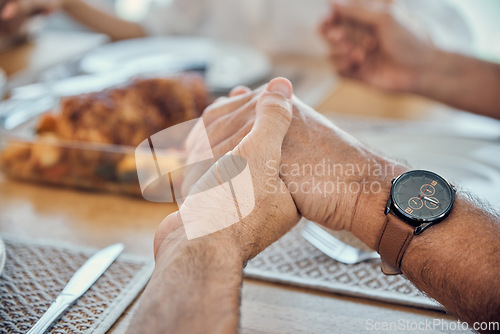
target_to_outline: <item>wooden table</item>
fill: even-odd
[[[126,252],[152,256],[152,241],[156,227],[166,215],[176,210],[176,205],[150,203],[143,200],[110,195],[41,186],[8,180],[0,174],[0,231],[33,237],[55,239],[100,248],[115,242],[123,242],[126,247]],[[272,332],[277,333],[320,333],[324,332],[353,333],[364,331],[368,320],[383,322],[395,322],[399,321],[424,322],[436,319],[457,320],[452,316],[442,313],[326,293],[246,279],[243,288],[242,311],[242,333]],[[412,97],[397,97],[371,90],[351,82],[345,82],[318,108],[323,112],[335,110],[349,114],[353,112],[359,115],[382,116],[413,119],[428,115],[446,117],[449,111],[426,101]],[[111,331],[119,333],[127,326],[131,312],[126,312]],[[23,52],[34,52],[47,46],[35,44]],[[0,58],[1,63],[17,61],[5,56]],[[34,71],[33,66],[29,64],[28,69]]]

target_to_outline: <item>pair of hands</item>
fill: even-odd
[[[334,0],[331,13],[325,19],[320,27],[320,32],[329,47],[331,59],[338,73],[345,77],[355,79],[382,89],[398,92],[417,92],[421,74],[430,70],[438,52],[427,37],[418,26],[392,3],[384,0],[369,1],[355,0]]]
[[[230,254],[237,254],[243,264],[252,258],[291,229],[302,216],[334,230],[348,230],[374,249],[385,220],[384,210],[390,189],[390,181],[405,170],[403,166],[381,157],[344,132],[293,96],[291,83],[283,78],[273,79],[266,87],[253,91],[241,86],[232,91],[229,98],[221,98],[205,110],[202,119],[211,144],[214,156],[222,156],[229,152],[231,156],[243,157],[247,162],[252,175],[255,208],[247,217],[225,229],[190,242],[213,242],[221,247],[227,247]],[[198,217],[209,220],[215,211],[224,209],[226,205],[223,199],[213,198],[189,201],[189,195],[178,213],[168,216],[160,226],[155,237],[155,252],[157,260],[162,255],[162,249],[183,236],[181,217],[184,213],[195,212]],[[195,183],[194,188],[201,182],[220,182],[220,171],[231,157],[226,155],[199,180]],[[195,127],[187,142],[187,148],[192,156],[202,154],[198,138],[202,133],[201,127]],[[188,178],[184,181],[193,185],[196,178]]]

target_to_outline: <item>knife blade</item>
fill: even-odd
[[[29,330],[27,334],[43,334],[59,316],[72,304],[88,290],[109,267],[121,253],[124,248],[123,244],[114,244],[97,252],[84,263],[75,273],[59,295],[49,308],[33,327]]]

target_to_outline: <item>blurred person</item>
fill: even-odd
[[[484,61],[455,52],[443,50],[435,46],[425,34],[411,23],[393,3],[374,1],[339,0],[333,2],[333,11],[323,22],[320,29],[329,47],[332,61],[338,73],[346,78],[350,78],[387,91],[402,93],[413,93],[436,100],[457,108],[500,119],[500,64]]]
[[[118,40],[143,37],[150,35],[183,35],[200,36],[240,42],[254,45],[262,50],[274,53],[294,53],[299,54],[326,55],[326,48],[317,32],[317,26],[323,17],[329,6],[329,0],[262,0],[242,1],[220,0],[174,0],[166,2],[152,1],[148,16],[140,23],[130,22],[122,19],[84,0],[0,0],[3,4],[0,16],[2,25],[23,21],[34,15],[51,12],[60,9],[77,21],[94,30],[108,35],[113,40]]]
[[[221,183],[219,171],[228,168],[236,155],[245,158],[251,170],[255,207],[249,215],[229,227],[196,239],[187,240],[182,220],[189,212],[199,218],[200,222],[210,224],[210,220],[233,203],[233,197],[217,191],[206,199],[197,192],[194,200],[186,199],[178,212],[169,215],[160,225],[155,236],[154,247],[156,266],[129,328],[129,333],[237,333],[239,325],[243,269],[247,262],[291,229],[302,216],[332,230],[348,230],[370,247],[379,251],[384,262],[390,261],[393,255],[398,255],[400,272],[420,289],[472,326],[476,322],[492,322],[489,332],[498,332],[500,315],[500,219],[485,206],[471,200],[466,193],[458,190],[450,215],[416,236],[408,237],[414,228],[385,210],[394,178],[409,171],[409,167],[375,153],[293,96],[293,87],[287,79],[277,78],[261,89],[252,91],[244,87],[235,88],[228,98],[222,98],[205,110],[202,121],[206,128],[195,127],[186,144],[191,154],[196,155],[203,151],[198,137],[208,133],[214,156],[222,156],[195,185]],[[360,167],[358,174],[339,173],[340,181],[346,184],[366,182],[380,185],[380,191],[312,192],[312,179],[321,184],[329,183],[333,176],[325,174],[296,173],[295,165],[319,166],[326,157],[336,164],[355,164]],[[399,249],[401,241],[408,247],[396,254],[381,252],[382,243]],[[372,173],[378,166],[390,166],[384,174]],[[386,238],[390,230],[398,232]],[[242,191],[238,188],[225,192]]]
[[[109,35],[111,39],[116,40],[131,38],[136,38],[146,36],[140,25],[123,20],[112,14],[102,9],[83,0],[0,0],[0,31],[4,36],[6,33],[15,34],[16,30],[23,26],[32,18],[39,15],[46,15],[61,10],[68,14],[69,16],[93,30]]]

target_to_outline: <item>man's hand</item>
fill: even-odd
[[[380,156],[373,152],[300,101],[294,98],[292,123],[282,145],[281,165],[279,169],[271,165],[271,169],[278,173],[288,188],[301,214],[307,218],[331,229],[351,231],[369,246],[375,248],[382,227],[385,221],[384,208],[389,195],[391,180],[406,170],[404,166]],[[251,130],[255,119],[255,107],[261,92],[238,87],[231,95],[237,95],[233,100],[220,102],[224,107],[207,109],[203,115],[204,124],[209,137],[214,155],[223,155],[232,150]],[[193,131],[188,144],[191,152],[197,152],[197,132]]]
[[[217,183],[226,168],[230,168],[234,158],[244,158],[250,170],[254,197],[246,200],[256,203],[254,209],[247,217],[227,228],[194,240],[187,240],[180,219],[199,217],[200,222],[210,224],[213,217],[218,217],[229,205],[224,188],[220,187],[220,194],[204,198],[202,192],[195,196],[191,193],[180,208],[180,214],[169,215],[159,227],[155,237],[156,268],[146,289],[140,307],[128,332],[137,333],[233,333],[237,331],[239,315],[239,304],[243,264],[292,228],[300,218],[292,198],[275,170],[267,166],[269,162],[280,165],[282,143],[290,125],[292,114],[292,86],[288,80],[280,78],[271,81],[255,102],[256,115],[254,124],[246,137],[239,142],[229,155],[223,157],[192,187],[193,191],[207,183]],[[219,113],[229,106],[234,106],[239,97],[234,97],[218,103],[211,109],[213,113]],[[234,192],[247,190],[248,183],[242,186],[234,181]],[[279,191],[269,191],[267,182],[278,187]]]
[[[435,59],[436,50],[428,39],[416,28],[410,29],[411,21],[401,13],[398,13],[394,5],[383,1],[361,1],[348,0],[344,1],[335,1],[331,15],[323,22],[320,28],[322,34],[328,44],[333,62],[338,72],[345,77],[353,78],[374,86],[392,91],[407,92],[413,92],[416,88],[418,77],[422,70],[427,69]]]
[[[298,100],[294,98],[292,123],[283,142],[280,173],[300,212],[304,217],[330,228],[349,230],[371,248],[376,247],[386,220],[384,211],[389,194],[392,178],[406,171],[406,167],[376,154]],[[427,294],[471,324],[476,321],[490,321],[498,319],[499,292],[490,286],[499,286],[499,220],[466,200],[460,193],[455,200],[454,208],[449,217],[420,235],[413,238],[402,260],[401,268],[406,277]],[[240,142],[250,130],[255,118],[255,106],[260,94],[241,87],[233,93],[239,95],[230,101],[231,108],[207,109],[203,116],[208,134],[215,154],[225,154]],[[192,140],[191,145],[196,151],[196,140]]]
[[[331,228],[349,230],[374,249],[385,222],[384,210],[391,185],[391,179],[405,171],[405,167],[374,153],[296,99],[293,104],[293,118],[287,133],[289,121],[290,100],[266,91],[251,91],[245,88],[239,88],[232,92],[233,98],[218,101],[213,107],[207,109],[203,117],[215,154],[224,154],[230,151],[244,157],[252,168],[252,175],[256,189],[262,189],[262,175],[280,183],[276,178],[280,174],[289,191],[267,193],[256,190],[255,198],[259,209],[243,221],[221,231],[189,241],[185,239],[180,221],[176,215],[170,215],[158,230],[155,243],[157,265],[131,329],[135,332],[236,332],[238,323],[239,292],[241,285],[242,264],[281,235],[299,219],[297,211],[292,211],[291,194],[299,210],[305,217]],[[499,284],[499,255],[500,220],[466,199],[459,193],[449,217],[422,234],[413,238],[402,260],[401,268],[406,277],[423,291],[470,324],[498,320],[500,299],[498,289],[491,289]],[[196,131],[191,134],[189,146],[196,153]],[[321,187],[333,180],[335,188],[323,193]],[[273,160],[281,162],[277,172],[274,166],[265,163]],[[224,206],[214,206],[212,210],[224,210]],[[315,183],[320,183],[320,192],[315,191]],[[194,210],[200,210],[198,206],[190,206]],[[368,191],[363,191],[363,180]],[[267,90],[274,90],[272,83]]]
[[[332,60],[340,74],[388,91],[414,93],[448,104],[457,108],[500,119],[500,93],[500,65],[459,54],[437,49],[418,28],[410,28],[413,22],[397,11],[394,5],[385,1],[336,0],[331,14],[321,25],[320,30],[329,45]]]
[[[281,149],[284,138],[289,128],[292,117],[292,97],[293,93],[291,84],[287,79],[279,78],[270,82],[265,90],[260,90],[254,106],[256,117],[248,134],[240,139],[235,148],[219,159],[196,183],[182,205],[178,215],[171,216],[160,226],[155,239],[155,248],[157,253],[161,251],[163,241],[168,240],[173,225],[178,227],[180,217],[185,223],[194,222],[201,222],[206,226],[225,225],[221,220],[232,218],[224,216],[224,209],[233,206],[235,199],[232,192],[243,194],[245,203],[240,203],[240,207],[248,203],[252,203],[251,213],[240,221],[227,228],[209,235],[200,239],[216,239],[218,243],[225,245],[229,250],[240,257],[243,264],[287,232],[297,223],[300,217],[291,196],[279,175],[279,168],[281,161]],[[241,162],[246,163],[251,175],[251,179],[235,182],[232,189],[222,186],[223,182],[221,175],[228,174],[238,170]],[[218,103],[209,110],[215,115],[232,107],[242,97],[234,97]],[[203,189],[213,188],[213,184],[217,185],[218,193],[204,196]]]

